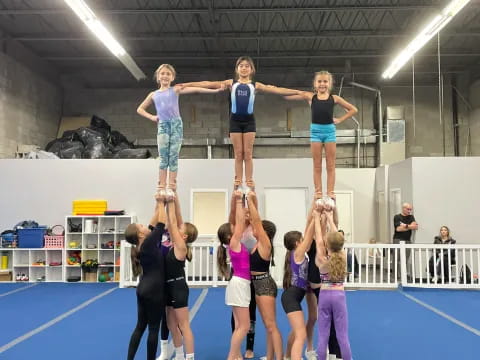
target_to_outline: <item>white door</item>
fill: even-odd
[[[335,191],[336,197],[336,203],[338,215],[339,222],[338,229],[344,230],[345,236],[345,241],[349,243],[355,242],[354,234],[353,213],[353,191]]]
[[[277,228],[277,232],[274,241],[274,258],[276,266],[272,270],[272,275],[277,284],[281,284],[283,277],[283,269],[286,251],[283,244],[283,238],[285,233],[292,230],[297,230],[303,233],[305,229],[308,205],[308,188],[265,188],[265,219],[274,222]]]

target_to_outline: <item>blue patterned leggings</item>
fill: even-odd
[[[173,172],[178,172],[178,159],[183,139],[183,123],[181,118],[174,118],[167,121],[160,120],[158,123],[158,130],[157,137],[158,151],[160,159],[160,169],[164,170],[168,169]]]

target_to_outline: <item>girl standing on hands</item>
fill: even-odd
[[[180,94],[203,93],[217,93],[224,90],[220,86],[216,90],[197,87],[191,87],[171,86],[176,74],[175,69],[170,64],[161,64],[155,72],[155,79],[158,85],[159,89],[150,93],[140,105],[137,109],[138,114],[154,122],[158,123],[157,142],[160,161],[159,177],[157,191],[165,190],[167,183],[167,174],[169,178],[169,186],[172,190],[176,190],[176,181],[178,169],[178,159],[183,138],[183,123],[180,116],[178,99]],[[156,115],[151,114],[147,110],[152,103],[156,106]]]
[[[339,96],[331,94],[333,83],[333,76],[327,71],[321,71],[316,73],[313,82],[314,92],[305,91],[301,91],[298,95],[285,97],[286,99],[293,100],[304,100],[308,102],[311,107],[312,122],[310,127],[311,135],[311,150],[313,159],[315,196],[317,199],[322,198],[322,157],[323,149],[325,146],[327,177],[327,196],[334,199],[336,149],[336,125],[355,115],[358,111],[356,107]],[[347,112],[339,118],[334,118],[333,115],[335,103],[344,108]]]
[[[258,92],[263,92],[281,95],[295,95],[300,91],[267,85],[253,81],[255,73],[255,67],[252,59],[247,56],[238,57],[235,67],[235,78],[222,81],[209,81],[195,82],[182,84],[182,86],[194,86],[218,89],[228,88],[231,92],[230,100],[231,104],[230,125],[229,132],[231,141],[233,145],[235,157],[235,174],[234,185],[236,189],[242,185],[243,179],[243,168],[245,165],[245,173],[246,185],[254,190],[253,171],[253,147],[256,131],[256,124],[254,116],[254,110],[255,94]]]

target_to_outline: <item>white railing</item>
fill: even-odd
[[[223,277],[218,274],[216,263],[217,251],[217,245],[211,242],[196,242],[192,247],[192,262],[185,261],[185,272],[189,286],[219,286],[226,285],[227,281]],[[130,253],[131,245],[125,241],[122,241],[120,252],[121,259],[120,264],[120,288],[137,286],[138,278],[134,277],[131,268],[131,262]]]
[[[368,288],[397,288],[400,280],[401,268],[400,256],[401,252],[401,245],[397,244],[350,244],[345,244],[345,249],[347,253],[347,270],[349,274],[345,283],[345,287]]]
[[[480,271],[480,245],[466,245],[462,244],[448,245],[438,245],[412,244],[405,247],[405,271],[402,272],[402,286],[437,288],[476,288],[480,289],[480,285],[478,281],[478,275]],[[412,251],[410,255],[406,252],[408,250]]]
[[[396,288],[400,285],[404,286],[432,288],[480,288],[478,277],[480,270],[480,245],[450,245],[402,244],[344,244],[347,252],[347,269],[349,274],[344,285],[349,288]],[[193,255],[192,262],[186,262],[186,269],[187,281],[190,286],[223,286],[227,284],[226,280],[217,273],[216,259],[217,243],[210,241],[194,243],[192,247]],[[120,267],[120,287],[137,286],[138,279],[134,278],[131,268],[130,253],[130,246],[126,241],[122,241],[120,254],[121,258]],[[283,265],[283,259],[276,259],[277,264]],[[469,274],[464,270],[465,264],[470,270]],[[463,270],[464,276],[461,276]]]

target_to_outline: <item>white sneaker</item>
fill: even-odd
[[[317,355],[315,350],[311,350],[309,351],[305,350],[305,356],[307,360],[317,360]]]
[[[175,198],[175,194],[173,190],[169,188],[168,187],[165,191],[165,195],[167,198],[168,199],[173,199]]]
[[[326,197],[324,201],[324,205],[329,206],[333,209],[335,208],[335,202],[331,197],[327,196]]]

